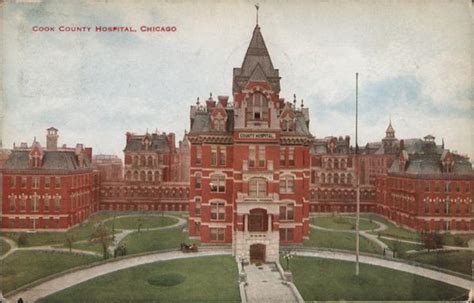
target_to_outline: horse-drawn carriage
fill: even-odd
[[[181,250],[183,253],[196,252],[198,251],[198,247],[197,245],[193,243],[194,244],[189,245],[185,243],[181,243],[180,248],[181,246]]]

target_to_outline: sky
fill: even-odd
[[[53,126],[59,129],[59,144],[92,146],[95,154],[115,154],[122,158],[126,132],[144,133],[148,131],[175,132],[179,140],[189,128],[189,108],[197,99],[208,99],[210,91],[214,95],[232,95],[232,69],[241,65],[256,22],[255,1],[122,1],[118,0],[76,1],[58,1],[18,0],[5,2],[2,7],[2,95],[0,117],[0,133],[4,149],[23,142],[32,143],[34,136],[44,147],[46,128]],[[419,0],[411,1],[327,1],[259,1],[259,24],[274,66],[281,71],[281,96],[291,101],[294,93],[310,110],[310,130],[315,137],[349,135],[354,143],[355,107],[355,73],[359,72],[359,145],[382,140],[390,118],[398,138],[421,138],[428,134],[434,135],[439,145],[443,137],[446,148],[474,157],[472,122],[474,91],[472,82],[474,34],[471,23],[473,9],[470,1]],[[95,26],[131,26],[139,30],[135,33],[96,33]],[[141,26],[176,26],[176,32],[139,32]],[[91,32],[58,32],[60,26],[91,26]],[[34,32],[33,26],[50,26],[56,29],[52,32]]]

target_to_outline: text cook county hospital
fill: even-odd
[[[177,32],[177,26],[163,26],[161,25],[149,26],[141,25],[138,29],[134,26],[67,26],[63,25],[57,26],[36,26],[31,27],[33,32]]]

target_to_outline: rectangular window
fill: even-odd
[[[56,212],[59,212],[60,210],[60,197],[56,196],[54,202],[54,208]]]
[[[39,177],[37,176],[33,176],[32,179],[32,188],[34,189],[38,189],[39,187]]]
[[[50,177],[45,177],[45,185],[44,185],[46,189],[49,189],[50,187]]]
[[[256,150],[255,146],[251,145],[253,146],[249,146],[249,167],[253,168],[254,167],[255,167],[256,156],[255,151]]]
[[[219,159],[219,163],[221,166],[225,166],[226,164],[226,151],[224,147],[221,147],[220,150]]]
[[[61,180],[60,177],[55,177],[55,186],[56,188],[60,188],[61,184]]]
[[[287,228],[282,228],[284,229],[280,229],[280,241],[293,241],[293,229]]]
[[[289,150],[288,161],[289,166],[294,166],[295,164],[295,152],[294,147],[290,147]]]
[[[216,146],[212,146],[211,149],[211,166],[216,166],[217,164],[217,148]]]
[[[196,173],[195,180],[195,188],[197,189],[201,189],[202,185],[202,177],[200,173],[198,173],[197,175]]]
[[[294,206],[289,204],[290,205],[280,206],[280,216],[279,214],[280,220],[284,220],[289,221],[294,220]]]
[[[200,216],[201,212],[201,199],[200,197],[196,197],[195,200],[195,214],[196,216]]]
[[[201,164],[202,158],[202,150],[201,146],[196,146],[196,164],[199,165]]]
[[[211,239],[213,241],[224,241],[225,228],[212,228],[210,229]]]
[[[16,200],[14,196],[11,196],[10,199],[10,204],[9,206],[10,212],[14,212],[16,207]]]
[[[20,200],[20,210],[21,212],[25,212],[26,210],[26,197],[23,196]]]
[[[11,188],[15,188],[16,186],[16,176],[11,176],[10,179],[10,186]]]
[[[49,212],[50,197],[47,194],[44,198],[44,210],[45,212]]]
[[[285,176],[280,179],[280,193],[293,193],[294,191],[294,177],[292,176]]]
[[[21,186],[24,190],[27,186],[27,177],[21,177]]]
[[[263,146],[259,146],[258,158],[259,163],[259,167],[265,167],[265,148]]]
[[[213,175],[211,178],[211,182],[210,186],[211,188],[211,192],[225,192],[225,176],[221,175]]]
[[[211,220],[216,220],[221,221],[225,219],[225,204],[222,202],[215,202],[211,203]]]
[[[33,212],[37,212],[38,210],[38,195],[35,194],[32,198],[32,210]]]
[[[286,155],[285,157],[286,150],[283,146],[281,149],[280,147],[280,166],[285,166],[286,164]]]
[[[249,196],[252,197],[265,197],[267,194],[267,187],[266,180],[263,178],[252,178],[249,183]]]

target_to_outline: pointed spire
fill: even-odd
[[[293,97],[294,97],[293,102],[293,108],[296,109],[296,101],[297,103],[296,98],[296,94],[294,94]]]
[[[301,99],[301,108],[304,108],[304,101],[305,100]]]
[[[441,148],[444,149],[445,145],[444,138],[442,138],[442,143]]]
[[[257,24],[254,29],[251,40],[248,47],[241,68],[234,68],[233,79],[233,92],[235,93],[241,91],[249,81],[252,74],[255,70],[257,65],[260,65],[261,70],[276,93],[280,93],[279,72],[273,65],[259,26]]]
[[[259,5],[258,2],[255,6],[256,10],[256,26],[258,26],[258,15]]]
[[[198,96],[197,98],[196,105],[199,106],[200,105],[200,101]]]

